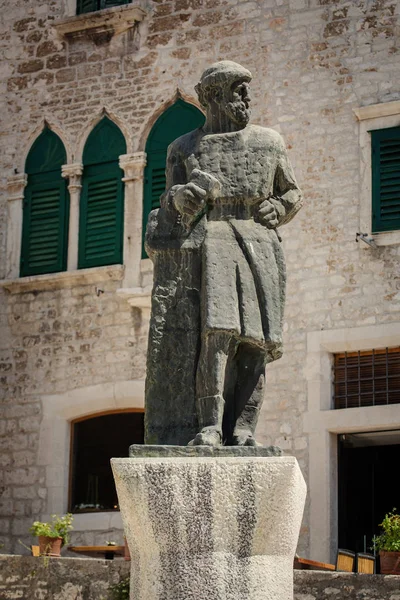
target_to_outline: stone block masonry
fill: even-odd
[[[92,559],[72,558],[50,559],[46,562],[41,558],[18,556],[0,555],[0,599],[5,600],[30,600],[34,598],[40,600],[113,600],[111,588],[129,576],[130,563],[119,559],[113,561]],[[399,600],[400,576],[360,575],[345,573],[328,573],[313,571],[294,571],[294,600],[328,600],[334,597],[343,600]]]
[[[308,406],[306,379],[306,332],[400,323],[399,245],[392,245],[372,251],[353,242],[359,226],[360,202],[360,157],[358,124],[352,109],[400,99],[400,73],[397,3],[393,0],[366,1],[328,0],[150,0],[142,5],[149,11],[142,24],[97,46],[91,37],[59,38],[51,24],[67,16],[67,1],[15,0],[1,13],[0,30],[1,149],[0,159],[0,278],[6,276],[5,252],[7,233],[12,230],[8,221],[7,179],[17,170],[23,174],[26,154],[46,119],[66,144],[69,163],[80,162],[85,139],[105,107],[123,128],[129,152],[144,151],[150,127],[178,92],[193,102],[195,85],[203,69],[215,60],[232,59],[247,67],[254,75],[252,122],[277,129],[285,138],[289,155],[306,202],[296,221],[281,228],[287,262],[288,280],[283,359],[268,368],[266,396],[256,437],[266,445],[277,444],[296,456],[305,476],[309,480],[309,434],[303,430],[303,416]],[[43,420],[43,398],[88,386],[144,377],[147,330],[146,318],[114,294],[121,282],[107,282],[104,295],[96,297],[93,286],[71,286],[66,289],[12,294],[0,290],[0,396],[3,404],[0,428],[0,478],[9,482],[1,485],[0,510],[3,517],[0,541],[7,552],[22,551],[17,541],[33,520],[48,512],[51,493],[48,470],[39,463],[39,435]],[[307,506],[299,549],[301,555],[309,554],[309,510]],[[16,483],[13,472],[17,470],[21,477]]]

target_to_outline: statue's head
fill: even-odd
[[[223,113],[239,128],[244,128],[249,121],[250,117],[249,102],[250,104],[249,86],[252,76],[249,71],[237,63],[231,61],[225,60],[213,64],[203,72],[199,83],[195,88],[199,98],[200,103],[209,110],[217,109],[219,113]]]

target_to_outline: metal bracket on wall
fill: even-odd
[[[373,248],[377,248],[377,246],[373,237],[369,236],[368,233],[363,233],[357,232],[355,241],[358,242],[360,240],[364,242],[368,245]]]

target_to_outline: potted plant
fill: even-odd
[[[400,515],[396,513],[395,507],[392,511],[386,514],[380,526],[382,528],[382,532],[380,535],[373,538],[373,547],[375,550],[379,550],[380,560],[380,569],[382,574],[393,574],[400,575]]]
[[[73,514],[68,513],[62,516],[52,515],[52,522],[45,522],[35,521],[32,525],[29,531],[34,535],[38,536],[39,542],[39,549],[40,555],[58,557],[60,556],[61,548],[68,540],[68,535],[72,527]]]

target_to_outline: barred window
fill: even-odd
[[[374,349],[369,351],[347,352],[334,355],[334,392],[333,405],[335,409],[359,407],[400,403],[400,347]]]

